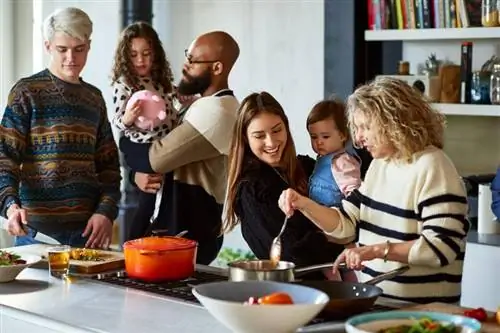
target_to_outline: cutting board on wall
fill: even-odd
[[[70,271],[78,273],[87,274],[101,273],[102,272],[116,270],[124,268],[125,261],[123,252],[99,250],[103,260],[101,261],[96,261],[70,260]],[[42,244],[33,244],[29,245],[9,248],[3,250],[19,254],[30,254],[42,256],[42,263],[46,268],[48,264],[47,257],[47,249],[54,245]]]
[[[418,305],[402,309],[400,310],[410,311],[414,310],[421,311],[429,311],[445,313],[459,315],[463,315],[464,311],[468,309],[458,306],[449,304],[441,303],[431,303],[423,305]],[[489,313],[489,318],[488,322],[482,323],[481,333],[500,333],[500,325],[495,322],[493,313]]]

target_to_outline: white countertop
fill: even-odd
[[[206,332],[208,326],[213,333],[225,333],[229,331],[212,317],[204,308],[177,301],[164,297],[157,297],[140,291],[119,287],[115,287],[83,279],[70,283],[49,277],[48,270],[31,268],[25,270],[19,275],[17,280],[9,283],[0,283],[0,303],[8,307],[1,308],[0,316],[6,317],[1,321],[0,331],[9,327],[5,332],[12,332],[15,326],[17,332],[24,332],[23,327],[35,327],[30,325],[49,328],[48,332],[118,332],[122,333],[131,332],[183,332],[187,333]],[[70,331],[65,324],[74,326]],[[30,331],[39,332],[46,332],[38,329]]]
[[[197,333],[197,332],[226,333],[231,332],[209,314],[203,307],[164,296],[160,296],[137,290],[86,279],[77,279],[72,282],[67,282],[51,277],[46,268],[28,268],[23,271],[14,282],[0,283],[0,332],[22,332],[29,331],[42,333],[49,332],[87,333],[170,332]],[[394,307],[408,306],[408,303],[391,301],[379,298],[377,303]],[[202,270],[223,275],[225,270],[214,267],[200,266]],[[16,247],[15,253],[31,253],[30,247]]]

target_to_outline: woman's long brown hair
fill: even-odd
[[[239,185],[242,180],[243,163],[248,162],[248,157],[258,159],[251,151],[248,143],[247,132],[248,127],[254,118],[263,113],[268,113],[280,117],[284,124],[287,136],[287,141],[283,153],[281,161],[281,168],[284,172],[283,176],[288,183],[289,187],[294,189],[304,195],[307,195],[307,180],[304,172],[297,160],[295,145],[290,131],[288,119],[282,107],[279,103],[273,96],[266,92],[252,93],[243,100],[238,111],[238,117],[234,127],[229,156],[228,179],[228,188],[225,206],[225,217],[222,228],[222,232],[226,233],[230,231],[239,223],[238,218],[235,213],[236,197]]]
[[[112,75],[112,84],[121,78],[126,82],[123,82],[135,90],[139,90],[139,81],[130,59],[130,48],[133,38],[143,38],[148,41],[152,49],[153,60],[151,72],[152,80],[156,83],[161,84],[165,92],[169,93],[173,91],[173,75],[170,64],[167,58],[161,42],[158,35],[152,26],[145,22],[135,22],[125,28],[121,34],[115,54]]]

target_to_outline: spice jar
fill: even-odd
[[[493,67],[493,71],[490,78],[490,96],[491,104],[500,104],[500,64],[495,64]]]
[[[410,70],[410,66],[408,61],[400,61],[398,67],[398,75],[409,75]]]
[[[498,0],[482,0],[482,18],[481,22],[484,27],[495,27],[500,25],[499,20],[499,15]]]

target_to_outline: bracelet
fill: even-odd
[[[389,240],[387,240],[386,243],[386,245],[383,256],[384,263],[388,262],[387,261],[387,258],[390,250],[390,246],[391,244]]]

